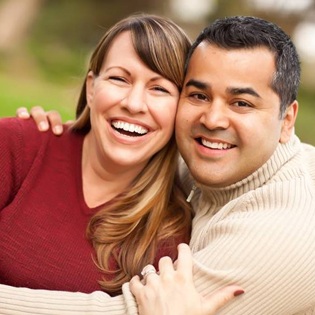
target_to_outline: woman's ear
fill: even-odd
[[[89,71],[86,78],[86,90],[87,106],[90,108],[91,105],[93,100],[94,92],[94,83],[95,77],[93,71]]]
[[[281,130],[280,143],[284,143],[288,142],[293,132],[295,123],[297,117],[298,109],[298,103],[296,99],[294,102],[290,104],[288,108],[286,110],[283,119],[282,129]]]

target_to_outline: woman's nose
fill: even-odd
[[[129,90],[126,96],[122,101],[122,105],[132,113],[134,113],[145,112],[147,108],[145,92],[144,88],[140,86],[132,86]]]

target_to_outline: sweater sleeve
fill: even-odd
[[[46,314],[55,315],[77,315],[81,314],[92,315],[130,315],[137,314],[137,306],[127,284],[123,285],[123,294],[115,297],[111,297],[102,291],[96,291],[90,294],[75,292],[54,291],[40,290],[34,290],[26,288],[17,288],[4,285],[0,285],[0,315],[11,315],[34,314],[42,315]]]

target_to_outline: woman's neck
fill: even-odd
[[[124,166],[118,165],[113,161],[107,158],[96,150],[96,146],[93,139],[89,133],[84,139],[82,155],[82,183],[84,199],[89,208],[94,208],[109,201],[126,189],[139,174],[145,166],[134,167],[132,166]]]

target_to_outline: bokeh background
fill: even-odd
[[[40,105],[47,109],[58,109],[65,120],[74,118],[74,111],[77,97],[86,69],[87,61],[91,51],[109,26],[132,13],[147,12],[167,16],[183,27],[193,41],[201,29],[216,18],[234,15],[254,15],[267,19],[280,25],[291,37],[295,43],[300,54],[302,63],[302,79],[300,92],[298,98],[300,106],[296,130],[302,140],[315,145],[315,0],[125,0],[0,0],[0,117],[15,115],[16,107]]]

